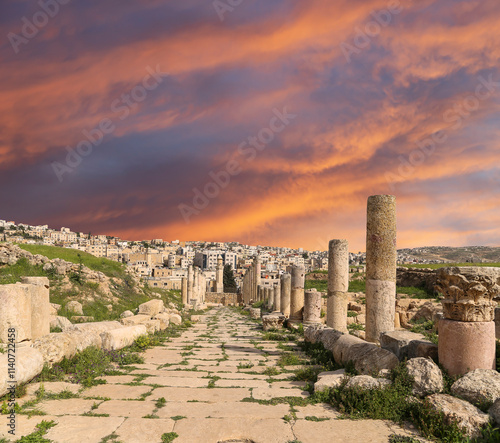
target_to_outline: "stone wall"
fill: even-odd
[[[230,304],[236,305],[237,303],[241,302],[241,295],[234,293],[216,293],[206,292],[205,303],[213,303],[222,304],[226,306]]]
[[[426,268],[423,269],[415,268],[397,267],[397,286],[410,287],[420,287],[425,289],[430,292],[434,292],[434,287],[437,281],[437,270]]]

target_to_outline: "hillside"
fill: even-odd
[[[65,307],[68,302],[75,300],[82,303],[84,315],[93,317],[97,321],[116,319],[126,310],[134,310],[140,304],[154,298],[161,298],[167,306],[170,302],[176,305],[180,304],[180,291],[168,291],[146,286],[134,275],[129,272],[124,265],[104,258],[99,258],[81,251],[50,246],[24,245],[19,246],[6,243],[0,243],[0,284],[7,284],[19,282],[22,276],[47,276],[50,281],[50,301],[61,306],[59,315],[70,316]]]
[[[441,261],[449,263],[475,263],[490,266],[500,263],[500,247],[479,246],[457,247],[431,246],[433,247],[422,247],[410,249],[399,249],[398,253],[406,254],[417,259],[436,261]]]

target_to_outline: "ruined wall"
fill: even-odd
[[[230,304],[235,305],[241,301],[241,295],[234,293],[214,293],[206,292],[205,303],[220,303],[226,306]]]
[[[398,267],[397,270],[397,281],[396,279],[397,286],[412,287],[421,287],[425,289],[430,292],[434,292],[434,287],[437,281],[437,270],[430,269],[426,268],[425,269],[413,268]]]

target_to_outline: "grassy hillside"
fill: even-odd
[[[19,247],[33,254],[37,254],[45,256],[50,259],[59,258],[74,263],[78,264],[81,262],[85,266],[93,270],[102,272],[109,277],[123,276],[125,268],[124,265],[115,261],[104,258],[97,257],[89,253],[77,250],[52,246],[36,245],[18,244]]]
[[[121,313],[127,310],[134,310],[141,304],[153,298],[161,298],[165,304],[172,302],[178,306],[181,302],[180,291],[156,288],[144,287],[138,284],[134,278],[126,272],[125,265],[105,258],[99,258],[87,253],[76,250],[50,246],[30,245],[22,244],[21,248],[34,254],[39,254],[52,259],[58,258],[78,264],[82,264],[93,270],[103,272],[110,280],[106,283],[110,290],[106,294],[97,282],[83,280],[75,281],[68,277],[64,278],[48,271],[44,271],[42,266],[35,266],[30,264],[27,259],[22,258],[13,266],[0,266],[0,284],[9,284],[19,282],[22,276],[47,276],[50,281],[50,301],[61,305],[60,315],[70,318],[73,314],[67,311],[66,305],[69,301],[76,300],[82,303],[84,315],[94,317],[95,321],[111,320],[118,319]],[[112,304],[112,310],[107,309]]]

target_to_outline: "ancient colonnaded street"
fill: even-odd
[[[264,443],[301,442],[306,443],[357,442],[387,442],[391,433],[411,435],[395,424],[376,420],[351,420],[339,419],[339,413],[327,405],[318,404],[292,407],[286,403],[271,405],[257,401],[283,397],[307,398],[310,394],[303,390],[306,382],[292,381],[294,367],[286,366],[284,371],[276,364],[282,353],[278,342],[263,341],[261,325],[229,308],[213,308],[200,318],[199,322],[163,346],[150,349],[144,353],[145,362],[127,375],[106,376],[107,383],[82,390],[78,385],[58,382],[44,383],[45,392],[59,392],[68,388],[78,394],[78,398],[46,400],[35,406],[47,415],[41,416],[18,415],[18,429],[25,435],[31,433],[42,420],[53,420],[57,423],[44,437],[55,442],[75,443],[122,442],[161,442],[163,434],[176,433],[175,443],[249,442]],[[27,400],[33,398],[39,384],[29,385]],[[263,373],[270,368],[276,368],[280,374],[271,376]]]

